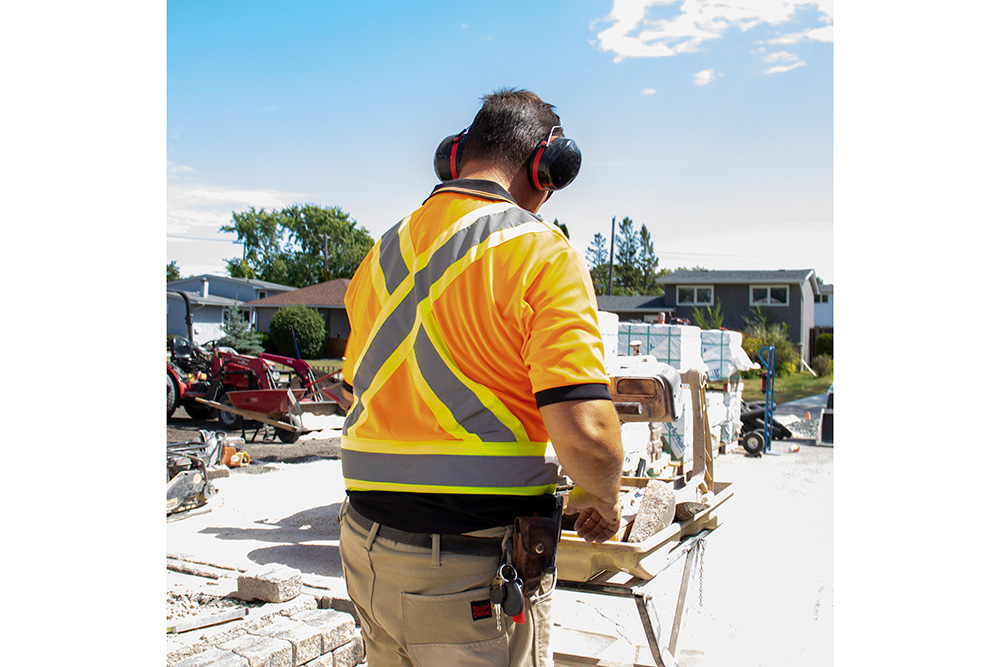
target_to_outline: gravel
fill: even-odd
[[[166,618],[167,622],[176,621],[184,618],[214,613],[236,608],[252,609],[262,606],[265,602],[255,601],[245,601],[229,596],[216,596],[200,592],[192,593],[180,593],[168,592],[166,599]]]

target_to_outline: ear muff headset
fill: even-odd
[[[434,164],[435,171],[438,177],[442,182],[458,178],[459,170],[467,129],[457,134],[446,137],[439,145],[435,153]]]
[[[579,172],[582,159],[581,153],[575,141],[564,137],[554,137],[557,126],[552,128],[548,137],[539,143],[528,162],[528,171],[529,181],[535,189],[554,191],[564,188],[572,182]],[[457,134],[446,137],[439,145],[435,154],[434,165],[436,174],[441,181],[453,180],[458,177],[467,129]]]

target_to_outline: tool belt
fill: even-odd
[[[557,495],[555,509],[550,516],[517,517],[514,522],[512,539],[513,563],[523,583],[523,593],[528,596],[537,591],[544,575],[554,573],[556,569],[556,554],[561,531],[562,497]]]

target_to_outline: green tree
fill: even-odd
[[[224,316],[223,331],[224,335],[219,344],[231,347],[241,354],[258,355],[265,350],[261,343],[261,335],[251,330],[249,322],[244,318],[244,314],[240,311],[235,301],[234,304],[225,309]]]
[[[166,279],[168,283],[175,280],[179,280],[181,277],[180,271],[176,261],[170,261],[166,266]]]
[[[637,295],[641,293],[642,283],[641,271],[638,260],[640,248],[640,242],[638,234],[634,228],[632,219],[626,216],[618,224],[618,232],[615,239],[616,250],[613,269],[614,280],[621,288],[623,295]]]
[[[308,204],[287,207],[279,211],[256,210],[252,206],[248,212],[234,213],[232,223],[221,227],[220,231],[235,233],[243,247],[243,257],[227,259],[227,270],[230,276],[265,280],[295,287],[302,287],[337,278],[352,276],[374,242],[368,232],[338,207],[323,207]]]
[[[590,270],[592,280],[595,290],[598,294],[602,294],[606,293],[606,289],[608,272],[608,255],[607,240],[602,233],[595,233],[590,245],[586,251],[586,257]]]
[[[291,305],[278,310],[271,320],[270,329],[271,341],[282,355],[291,357],[310,358],[319,358],[323,351],[327,337],[325,321],[316,309],[300,305]]]
[[[639,230],[639,241],[640,243],[638,260],[641,277],[640,294],[653,294],[659,291],[656,279],[658,272],[658,262],[651,234],[644,223]]]

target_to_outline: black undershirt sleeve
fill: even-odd
[[[612,400],[608,386],[602,383],[587,383],[553,388],[540,391],[535,394],[536,406],[541,407],[555,403],[573,400]]]

